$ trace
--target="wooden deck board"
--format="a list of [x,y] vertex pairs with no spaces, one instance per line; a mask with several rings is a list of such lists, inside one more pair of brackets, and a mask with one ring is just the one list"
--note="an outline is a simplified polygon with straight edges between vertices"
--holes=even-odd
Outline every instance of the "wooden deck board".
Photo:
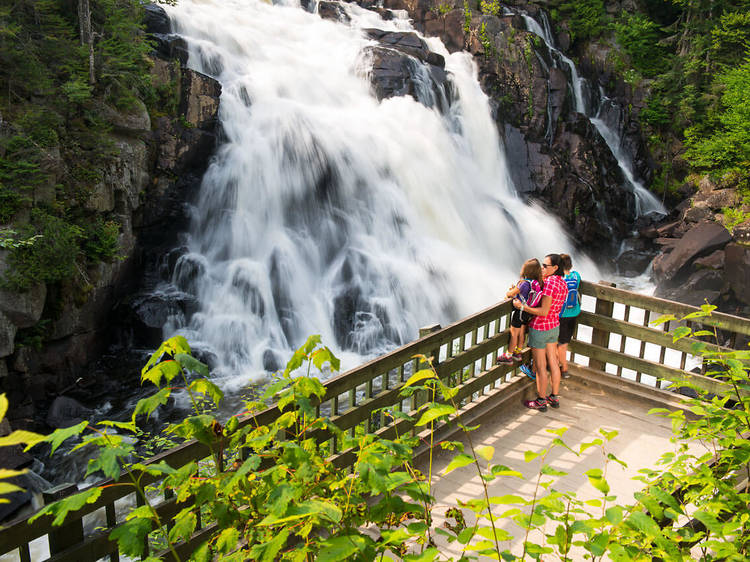
[[[561,407],[543,413],[526,409],[519,401],[489,415],[471,436],[475,447],[489,445],[495,448],[494,464],[503,464],[524,474],[524,479],[503,477],[488,483],[489,496],[516,494],[529,499],[533,496],[541,461],[537,459],[529,463],[524,462],[524,451],[538,452],[550,446],[555,436],[548,431],[564,427],[569,428],[561,438],[577,453],[582,444],[600,437],[599,428],[618,431],[618,436],[605,445],[605,453],[598,447],[591,447],[579,455],[562,447],[555,447],[548,455],[544,463],[571,474],[556,479],[553,487],[560,491],[573,492],[581,499],[600,498],[601,494],[590,485],[584,473],[591,468],[604,468],[604,454],[611,453],[627,464],[627,469],[612,461],[607,464],[607,479],[619,503],[633,503],[633,493],[642,488],[641,482],[632,479],[642,467],[656,467],[656,462],[662,454],[675,448],[672,442],[671,421],[661,416],[647,414],[654,404],[641,399],[588,386],[575,378],[563,381],[561,393]],[[433,461],[433,492],[436,498],[436,506],[432,513],[436,525],[443,525],[446,509],[457,506],[457,502],[483,497],[484,492],[474,466],[470,465],[445,475],[443,471],[455,453],[438,451]],[[511,521],[501,521],[500,526],[516,537],[512,542],[501,545],[520,555],[524,532]],[[436,536],[436,541],[441,552],[456,559],[461,555],[460,545],[449,544],[443,536]],[[469,524],[474,521],[473,514],[467,509],[463,511]],[[496,506],[496,515],[513,506]],[[426,474],[427,467],[425,462],[421,467]]]

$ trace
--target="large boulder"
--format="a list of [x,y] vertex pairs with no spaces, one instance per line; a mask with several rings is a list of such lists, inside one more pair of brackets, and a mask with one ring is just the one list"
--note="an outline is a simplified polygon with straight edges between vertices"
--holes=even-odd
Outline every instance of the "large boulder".
[[728,244],[725,248],[725,277],[729,284],[732,291],[737,299],[746,304],[750,304],[750,246],[733,242]]
[[[424,40],[414,33],[408,32],[393,32],[374,29],[367,29],[368,36],[378,41],[381,45],[368,47],[364,50],[372,59],[372,67],[371,80],[376,97],[381,100],[389,97],[410,95],[416,100],[430,107],[437,105],[441,110],[448,109],[443,107],[442,100],[448,100],[447,76],[444,69],[445,62],[442,56],[429,50]],[[423,78],[423,68],[427,70],[430,80],[430,85],[426,87]]]
[[672,251],[667,254],[662,254],[655,259],[653,269],[655,277],[660,284],[671,285],[681,282],[683,274],[687,272],[695,259],[709,254],[727,245],[731,240],[731,234],[721,225],[714,222],[701,222],[690,229],[675,245]]

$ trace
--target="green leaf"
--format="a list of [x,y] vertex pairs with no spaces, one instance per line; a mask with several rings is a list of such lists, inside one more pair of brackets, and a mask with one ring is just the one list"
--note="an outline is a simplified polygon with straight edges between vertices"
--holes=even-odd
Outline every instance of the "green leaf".
[[147,464],[138,463],[131,465],[130,469],[143,472],[153,476],[160,476],[173,474],[177,471],[162,460],[160,463],[145,465]]
[[716,516],[703,510],[699,510],[693,513],[693,517],[703,523],[709,531],[719,536],[723,536],[723,529],[722,524],[717,520]]
[[63,524],[65,519],[69,512],[76,511],[88,503],[93,503],[98,499],[102,491],[101,487],[94,487],[57,501],[44,507],[29,519],[29,524],[44,515],[51,515],[55,517],[52,524],[54,526],[59,526]]
[[5,393],[1,393],[3,394],[0,394],[0,421],[4,418],[7,412],[9,403]]
[[[0,496],[10,494],[16,492],[24,492],[24,489],[16,485],[6,482],[0,482]],[[0,503],[7,503],[10,501],[6,499],[0,499]],[[20,472],[21,475],[25,472]]]
[[692,332],[691,328],[685,326],[681,326],[676,328],[672,331],[673,343],[683,338],[690,336]]
[[223,530],[216,539],[216,551],[222,554],[227,554],[236,548],[239,538],[239,531],[235,528],[230,527]]
[[109,535],[110,540],[117,541],[118,547],[120,552],[129,556],[134,557],[142,556],[145,549],[145,541],[148,534],[152,528],[152,523],[150,519],[137,517],[129,520],[117,527],[113,529]]
[[88,421],[84,421],[76,425],[66,428],[58,429],[46,437],[45,441],[50,443],[51,449],[50,454],[54,453],[57,448],[66,440],[71,437],[80,435],[88,426]]
[[539,457],[542,453],[537,453],[528,450],[524,452],[524,460],[527,464],[528,463]]
[[454,414],[456,410],[453,406],[446,404],[440,404],[428,408],[421,416],[415,425],[418,426],[426,425],[434,420],[443,416]]
[[613,525],[618,525],[623,519],[623,509],[621,506],[617,505],[609,508],[605,511],[605,515],[608,521]]
[[592,469],[585,472],[588,477],[590,484],[605,495],[609,493],[610,487],[606,480],[603,476],[601,469]]
[[132,446],[127,448],[114,446],[100,448],[98,457],[89,459],[87,470],[84,477],[101,470],[105,476],[118,482],[121,470],[119,459],[129,456],[133,450]]
[[25,444],[27,450],[39,443],[45,441],[45,436],[33,432],[22,430],[16,430],[8,435],[0,438],[0,447]]
[[143,368],[141,374],[143,379],[144,374],[148,372],[153,366],[159,363],[165,354],[171,357],[181,353],[187,354],[191,353],[190,347],[186,339],[182,336],[175,336],[163,342],[157,350],[152,355],[149,360]]
[[338,372],[340,368],[340,361],[331,351],[328,347],[324,347],[315,351],[312,356],[313,363],[318,370],[322,370],[325,363],[327,362],[330,364],[332,372]]
[[428,369],[423,369],[418,371],[407,380],[404,384],[402,388],[407,388],[422,380],[431,379],[437,378],[435,374],[432,370]]
[[152,396],[139,400],[132,414],[132,422],[134,423],[137,416],[142,414],[146,414],[148,419],[153,411],[161,405],[166,404],[171,393],[171,389],[167,387],[160,390]]
[[517,495],[507,494],[500,496],[490,496],[489,500],[491,504],[503,505],[508,504],[516,504],[525,505],[528,503],[525,499]]
[[148,381],[158,387],[160,385],[162,377],[168,382],[181,373],[181,368],[179,363],[170,359],[157,364],[146,372],[141,374],[141,382]]
[[193,392],[199,393],[205,395],[210,396],[211,400],[218,406],[224,395],[220,388],[208,379],[201,378],[196,380],[195,380],[189,385],[188,389]]
[[366,543],[363,537],[358,534],[347,534],[349,535],[336,536],[326,539],[320,543],[321,547],[316,558],[316,562],[339,562],[344,560],[363,549]]
[[489,462],[493,457],[495,452],[495,448],[491,446],[481,446],[475,449],[476,454],[483,458]]
[[552,476],[564,476],[569,473],[562,471],[555,469],[549,465],[543,465],[540,470],[541,474]]
[[627,524],[633,528],[643,533],[648,537],[652,538],[655,537],[662,532],[656,522],[648,515],[641,511],[634,511],[627,520]]
[[671,321],[676,320],[676,317],[673,315],[664,315],[650,322],[650,324],[656,326]]
[[464,467],[474,462],[474,459],[470,456],[463,453],[459,453],[454,457],[444,471],[444,474],[448,474],[454,470]]
[[192,356],[192,355],[185,353],[177,353],[174,357],[175,361],[179,364],[181,368],[187,372],[192,372],[197,374],[202,377],[209,377],[209,370],[208,366]]
[[180,540],[187,540],[193,533],[197,524],[197,519],[193,507],[191,506],[184,509],[173,518],[174,525],[169,532],[170,541],[177,542]]
[[430,562],[436,559],[439,555],[439,551],[434,547],[430,547],[420,554],[408,554],[403,557],[404,562]]

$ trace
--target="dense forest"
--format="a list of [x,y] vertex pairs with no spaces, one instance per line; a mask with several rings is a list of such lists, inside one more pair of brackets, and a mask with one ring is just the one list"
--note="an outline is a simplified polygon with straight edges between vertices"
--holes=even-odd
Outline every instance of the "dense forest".
[[[118,258],[119,223],[115,214],[94,211],[87,204],[107,162],[118,156],[106,134],[112,127],[109,113],[145,105],[152,117],[169,107],[170,94],[151,85],[149,52],[153,49],[142,27],[144,4],[135,0],[2,0],[0,7],[0,226],[0,245],[6,257],[2,285],[21,291],[33,281],[73,283],[85,299],[87,281],[83,272],[87,263]],[[648,99],[640,116],[657,169],[651,190],[669,195],[672,202],[690,195],[690,185],[707,173],[721,186],[738,188],[742,203],[725,210],[725,224],[737,224],[747,219],[750,201],[750,1],[648,0],[628,4],[628,11],[619,11],[604,0],[554,1],[541,5],[559,27],[567,30],[571,39],[570,53],[576,58],[591,41],[610,45],[611,65],[619,77],[634,88],[643,88]],[[466,9],[464,2],[455,2],[456,9]]]

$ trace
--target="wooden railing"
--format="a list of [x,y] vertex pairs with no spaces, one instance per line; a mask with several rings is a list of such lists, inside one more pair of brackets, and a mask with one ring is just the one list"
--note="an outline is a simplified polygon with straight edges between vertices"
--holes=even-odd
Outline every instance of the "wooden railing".
[[695,321],[714,331],[719,341],[709,337],[706,342],[729,348],[746,347],[750,333],[750,320],[736,316],[715,312],[708,317],[684,321],[668,321],[656,326],[650,325],[661,315],[672,315],[679,319],[699,310],[695,307],[619,289],[607,284],[583,282],[581,286],[583,301],[576,334],[569,347],[572,362],[653,387],[665,388],[671,385],[688,382],[712,393],[721,394],[732,391],[727,385],[715,379],[686,371],[697,370],[702,367],[701,359],[692,355],[695,339],[685,338],[674,341],[669,333],[679,325],[692,326]]
[[[532,387],[531,381],[517,374],[517,365],[495,364],[495,357],[507,348],[509,337],[508,327],[511,302],[504,301],[445,328],[435,327],[423,330],[419,339],[392,352],[325,382],[326,394],[318,408],[340,428],[354,433],[358,426],[386,437],[414,430],[412,421],[384,415],[383,408],[414,411],[424,399],[417,393],[406,399],[399,393],[404,381],[421,367],[421,356],[431,357],[438,376],[458,386],[457,399],[468,412],[488,397]],[[584,282],[581,287],[583,307],[576,336],[569,346],[574,362],[643,384],[663,389],[672,381],[691,381],[717,393],[724,390],[721,383],[701,375],[685,372],[691,363],[690,342],[683,339],[676,342],[666,332],[675,326],[670,322],[656,329],[648,325],[659,314],[686,315],[698,309],[669,301],[636,294],[603,285]],[[85,562],[107,557],[111,560],[119,560],[116,544],[107,539],[111,529],[121,523],[129,507],[140,503],[131,488],[124,486],[105,486],[98,500],[69,515],[64,528],[51,527],[51,517],[40,518],[30,524],[25,517],[0,529],[0,554],[15,552],[20,561],[43,560]],[[175,468],[209,456],[207,448],[195,441],[189,441],[151,459],[149,463],[165,462]],[[714,314],[700,322],[718,327],[726,340],[721,345],[734,346],[738,335],[750,336],[750,320],[723,314]],[[332,462],[342,467],[352,464],[355,452],[343,450],[332,435],[319,433],[318,440],[329,443]],[[199,529],[190,540],[177,546],[178,555],[186,557],[198,545],[217,531],[212,524]],[[153,500],[161,519],[166,521],[187,505],[166,497],[159,501]],[[240,423],[268,424],[278,416],[277,408],[270,408]],[[73,485],[67,490],[50,491],[50,499],[76,489]],[[144,473],[141,485],[153,483],[156,479]],[[84,534],[84,528],[93,526],[100,528]],[[154,552],[159,557],[172,555]]]

